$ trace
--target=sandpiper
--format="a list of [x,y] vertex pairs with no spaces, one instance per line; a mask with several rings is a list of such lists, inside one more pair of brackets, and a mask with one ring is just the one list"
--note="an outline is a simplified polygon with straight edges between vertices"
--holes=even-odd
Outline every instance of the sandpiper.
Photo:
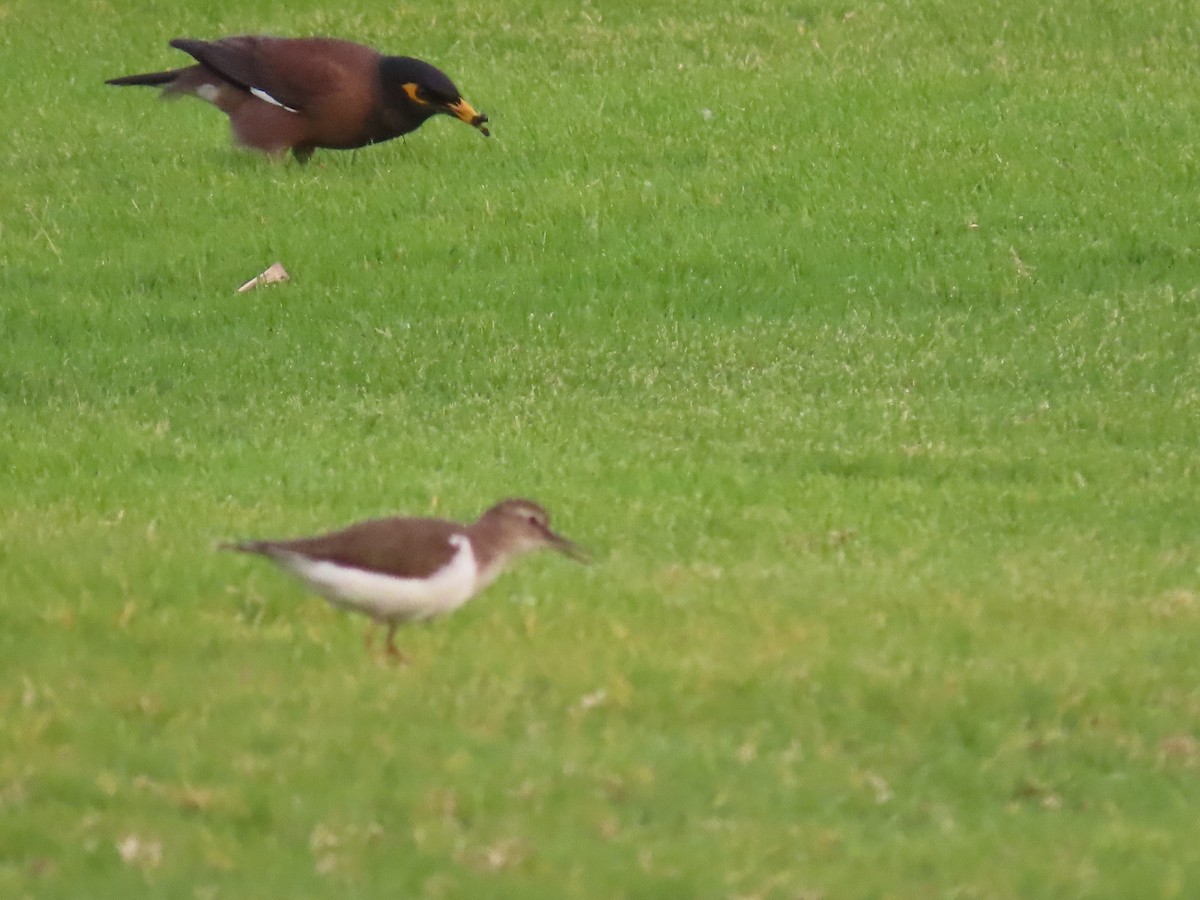
[[320,536],[278,541],[248,541],[221,545],[223,549],[263,555],[294,575],[336,607],[362,613],[387,626],[386,648],[388,655],[403,661],[404,657],[393,642],[398,625],[450,613],[488,586],[514,557],[547,546],[583,562],[587,556],[578,545],[550,530],[548,513],[538,504],[528,499],[507,499],[491,507],[472,524],[464,525],[441,519],[401,517],[368,520]]

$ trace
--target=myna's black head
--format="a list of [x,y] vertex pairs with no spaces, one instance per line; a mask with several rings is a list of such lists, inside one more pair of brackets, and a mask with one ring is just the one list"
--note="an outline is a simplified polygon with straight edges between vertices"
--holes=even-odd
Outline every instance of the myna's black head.
[[478,112],[465,100],[447,75],[434,66],[421,60],[409,57],[386,56],[380,62],[380,71],[385,93],[391,97],[404,97],[416,115],[423,118],[439,113],[450,115],[476,128],[485,136],[491,136],[486,124],[489,117]]

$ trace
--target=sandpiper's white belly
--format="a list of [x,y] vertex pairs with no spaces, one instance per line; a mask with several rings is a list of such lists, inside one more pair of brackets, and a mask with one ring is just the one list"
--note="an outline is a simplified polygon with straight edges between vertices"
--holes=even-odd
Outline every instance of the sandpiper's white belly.
[[282,555],[279,561],[332,604],[367,614],[380,621],[403,622],[418,620],[447,613],[460,606],[475,593],[478,566],[468,539],[461,535],[452,535],[448,541],[457,548],[449,563],[426,579],[397,577],[348,567],[329,562],[315,560],[296,554]]

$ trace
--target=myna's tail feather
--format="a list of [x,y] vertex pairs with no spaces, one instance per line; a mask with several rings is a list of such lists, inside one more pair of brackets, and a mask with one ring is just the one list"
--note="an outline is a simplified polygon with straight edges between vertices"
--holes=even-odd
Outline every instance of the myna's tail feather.
[[121,86],[135,85],[146,86],[160,86],[169,84],[177,78],[182,70],[176,69],[158,72],[125,76],[107,80],[105,84]]

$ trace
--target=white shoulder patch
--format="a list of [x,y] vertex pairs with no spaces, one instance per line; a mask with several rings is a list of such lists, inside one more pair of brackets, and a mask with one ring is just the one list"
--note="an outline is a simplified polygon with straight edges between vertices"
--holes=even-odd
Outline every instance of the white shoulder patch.
[[296,113],[297,110],[284,104],[261,89],[252,87],[249,92],[254,96],[263,101],[281,108],[289,112]]

